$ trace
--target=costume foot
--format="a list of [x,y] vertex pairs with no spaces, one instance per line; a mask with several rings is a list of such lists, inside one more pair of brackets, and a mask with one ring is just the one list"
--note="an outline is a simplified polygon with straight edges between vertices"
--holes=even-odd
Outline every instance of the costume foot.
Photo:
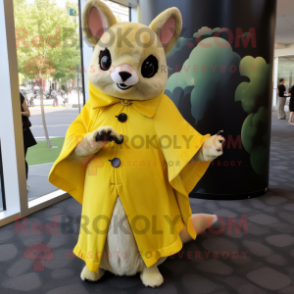
[[105,272],[104,270],[100,269],[99,268],[98,272],[92,272],[88,270],[87,266],[85,266],[82,271],[80,277],[83,281],[87,280],[88,281],[95,282],[101,279]]
[[157,267],[158,266],[154,266],[150,268],[145,268],[142,272],[140,276],[141,279],[143,284],[147,287],[153,287],[151,288],[159,287],[164,281],[163,277],[159,271]]

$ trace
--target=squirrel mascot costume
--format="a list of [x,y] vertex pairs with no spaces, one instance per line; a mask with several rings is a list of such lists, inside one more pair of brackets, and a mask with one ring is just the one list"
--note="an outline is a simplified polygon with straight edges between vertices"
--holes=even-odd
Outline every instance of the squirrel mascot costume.
[[184,243],[196,238],[197,233],[205,230],[218,218],[213,215],[193,215],[189,203],[189,194],[204,174],[212,161],[223,153],[224,138],[219,135],[202,135],[186,122],[172,101],[164,93],[168,77],[166,55],[173,47],[181,34],[182,20],[180,11],[176,8],[170,8],[159,15],[148,27],[138,23],[118,23],[110,9],[100,0],[90,0],[86,3],[83,13],[83,23],[84,37],[95,47],[88,72],[90,98],[77,118],[68,129],[63,148],[50,173],[48,181],[68,193],[82,204],[82,216],[78,242],[74,249],[75,255],[84,260],[86,265],[81,273],[81,280],[98,281],[107,270],[117,275],[134,275],[139,272],[143,285],[151,287],[159,287],[163,282],[163,278],[157,267],[170,256],[180,251]]

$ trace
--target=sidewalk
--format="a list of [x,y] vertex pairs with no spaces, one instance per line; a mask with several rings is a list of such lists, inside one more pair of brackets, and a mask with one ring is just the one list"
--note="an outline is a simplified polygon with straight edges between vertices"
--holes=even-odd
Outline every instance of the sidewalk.
[[[53,107],[54,106],[50,107],[45,107],[45,114],[48,113],[60,111],[77,111],[77,109],[75,108],[67,108],[63,106],[57,107]],[[29,107],[29,109],[31,113],[31,115],[41,114],[41,108],[39,107]]]
[[29,201],[30,201],[58,190],[59,189],[52,185],[48,182],[48,176],[50,171],[53,164],[54,163],[47,163],[49,164],[44,164],[32,166],[29,167],[29,176],[28,181],[27,183],[29,187],[28,196]]
[[[28,200],[31,201],[35,199],[43,196],[58,190],[58,188],[57,188],[48,182],[48,176],[50,171],[53,164],[54,163],[50,163],[46,164],[43,164],[39,165],[29,166],[29,177],[27,183],[29,187],[28,194]],[[3,209],[2,197],[1,190],[1,182],[0,184],[0,213]]]

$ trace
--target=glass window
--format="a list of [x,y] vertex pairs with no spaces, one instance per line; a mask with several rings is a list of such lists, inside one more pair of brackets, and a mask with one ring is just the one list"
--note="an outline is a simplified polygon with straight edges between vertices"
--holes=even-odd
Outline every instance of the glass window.
[[111,1],[103,0],[101,1],[103,2],[109,6],[116,18],[117,18],[118,22],[129,22],[129,8],[125,6]]
[[[283,57],[279,57],[278,74],[278,79],[279,80],[282,78],[285,80],[285,86],[288,92],[293,85],[294,87],[294,56],[285,56]],[[289,105],[290,98],[291,97],[287,98],[286,105]],[[278,80],[278,84],[279,84],[279,82]]]
[[23,95],[30,112],[30,119],[32,126],[24,131],[24,141],[28,171],[27,175],[28,197],[30,201],[58,190],[48,182],[49,171],[61,150],[66,132],[69,126],[78,115],[83,105],[84,96],[81,69],[81,62],[79,16],[79,5],[78,0],[14,0],[15,29],[19,78],[19,90]]
[[0,212],[6,209],[5,200],[5,190],[4,186],[3,171],[2,159],[1,144],[0,145]]
[[293,86],[294,82],[294,56],[286,56],[282,57],[279,57],[278,76],[279,79],[283,78],[285,81],[285,85],[287,89],[287,90]]

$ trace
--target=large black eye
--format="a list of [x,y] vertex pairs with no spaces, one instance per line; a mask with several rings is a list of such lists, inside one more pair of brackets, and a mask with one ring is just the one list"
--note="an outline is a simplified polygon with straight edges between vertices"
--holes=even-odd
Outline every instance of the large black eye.
[[146,78],[151,78],[157,73],[158,69],[158,61],[156,57],[152,55],[151,55],[143,62],[142,69],[142,76]]
[[105,71],[109,70],[109,67],[110,69],[112,63],[110,51],[106,48],[105,50],[101,50],[100,53],[99,58],[99,62],[101,70]]

